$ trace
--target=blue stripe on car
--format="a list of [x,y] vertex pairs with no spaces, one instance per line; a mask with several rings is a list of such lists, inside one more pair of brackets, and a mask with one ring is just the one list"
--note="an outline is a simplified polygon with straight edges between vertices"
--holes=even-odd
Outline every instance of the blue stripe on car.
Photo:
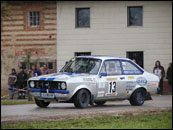
[[45,78],[41,78],[38,80],[44,81],[47,79]]
[[[70,91],[64,90],[53,90],[49,89],[49,92],[60,93],[68,94],[69,92]],[[47,92],[47,89],[30,89],[32,88],[28,89],[27,91],[38,92]]]
[[41,78],[38,80],[43,81],[52,81],[56,78]]
[[56,78],[49,78],[45,81],[52,81]]

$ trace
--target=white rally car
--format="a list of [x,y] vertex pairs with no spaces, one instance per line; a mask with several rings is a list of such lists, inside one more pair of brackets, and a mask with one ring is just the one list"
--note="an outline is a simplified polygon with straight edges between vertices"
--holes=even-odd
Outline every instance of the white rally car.
[[98,105],[103,105],[106,101],[115,100],[129,100],[131,105],[142,105],[145,100],[151,99],[151,94],[156,94],[159,82],[159,78],[155,75],[147,72],[131,60],[126,58],[120,58],[104,56],[80,56],[72,58],[61,70],[60,73],[57,73],[35,77],[30,78],[28,81],[28,89],[29,93],[35,97],[35,103],[40,107],[47,107],[53,99],[59,102],[67,102],[74,103],[75,107],[80,108],[86,108],[89,104],[93,105],[94,103]]

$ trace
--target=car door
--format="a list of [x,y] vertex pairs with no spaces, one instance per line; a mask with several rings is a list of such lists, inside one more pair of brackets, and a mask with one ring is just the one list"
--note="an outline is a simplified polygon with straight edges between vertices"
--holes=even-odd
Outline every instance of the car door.
[[[123,95],[121,96],[125,98],[128,93],[132,91],[133,91],[133,89],[137,86],[135,85],[140,85],[141,87],[141,83],[138,82],[141,82],[141,78],[143,82],[147,82],[146,81],[144,78],[143,73],[144,71],[136,65],[136,64],[129,60],[121,60],[122,72],[122,76],[125,77],[125,85],[121,87],[125,87],[122,89],[126,91],[124,91],[124,97]],[[146,85],[146,83],[142,83],[145,85]]]
[[125,78],[126,77],[122,76],[122,72],[120,62],[119,60],[105,60],[102,66],[100,73],[100,75],[97,92],[98,92],[97,97],[97,98],[112,99],[121,98],[121,96],[124,92],[125,87],[122,86],[125,86],[125,81],[124,83]]

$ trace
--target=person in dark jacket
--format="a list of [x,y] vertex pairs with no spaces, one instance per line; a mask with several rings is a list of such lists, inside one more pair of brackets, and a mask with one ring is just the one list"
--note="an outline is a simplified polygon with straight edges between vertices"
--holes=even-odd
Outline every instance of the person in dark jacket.
[[15,69],[13,67],[11,74],[9,74],[8,81],[8,88],[11,92],[10,97],[10,99],[13,99],[15,90],[15,87],[17,79],[17,74]]
[[161,66],[161,64],[159,60],[158,59],[155,63],[155,66],[153,70],[153,73],[159,77],[160,81],[159,85],[160,91],[159,89],[158,94],[161,94],[162,96],[163,92],[163,79],[165,76],[165,71],[163,66]]
[[[20,67],[20,71],[17,76],[18,84],[18,89],[25,89],[27,85],[27,75],[24,71],[23,67]],[[18,99],[25,99],[25,91],[18,91]]]
[[170,92],[172,95],[172,63],[169,63],[169,68],[168,66],[167,72],[166,79],[168,79],[168,83],[170,87]]

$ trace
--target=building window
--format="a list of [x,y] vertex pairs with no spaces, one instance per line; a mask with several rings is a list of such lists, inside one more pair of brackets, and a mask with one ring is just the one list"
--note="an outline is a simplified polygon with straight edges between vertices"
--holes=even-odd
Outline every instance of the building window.
[[29,26],[39,26],[40,24],[40,12],[38,11],[32,11],[31,13],[30,11],[28,16],[29,18],[28,17],[29,22],[28,20]]
[[127,17],[128,22],[128,26],[142,26],[143,21],[142,23],[142,21],[143,17],[142,19],[143,15],[142,17],[143,9],[143,7],[141,6],[136,6],[134,7],[129,7],[127,8],[127,12],[128,16],[127,14],[128,19]]
[[90,27],[90,9],[88,8],[76,8],[76,27]]
[[43,62],[40,62],[40,67],[44,67],[42,66],[46,63]]
[[143,51],[135,51],[133,52],[128,52],[126,53],[126,57],[136,62],[140,67],[144,68],[144,62]]
[[26,63],[25,62],[21,62],[21,67],[24,69],[26,69]]
[[48,62],[48,69],[53,69],[53,63],[52,62]]
[[90,56],[91,54],[91,52],[75,52],[74,55],[77,56]]
[[30,63],[30,68],[32,71],[32,65],[34,65],[34,63]]

